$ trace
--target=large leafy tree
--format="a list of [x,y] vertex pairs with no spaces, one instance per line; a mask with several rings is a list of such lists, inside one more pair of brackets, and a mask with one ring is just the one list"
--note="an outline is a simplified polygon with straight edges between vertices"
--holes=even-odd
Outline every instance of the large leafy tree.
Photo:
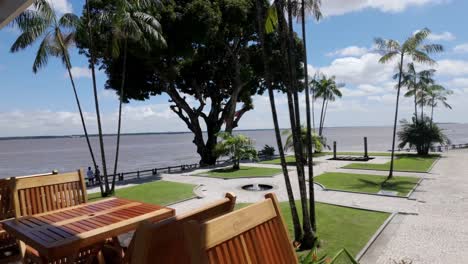
[[[237,126],[244,114],[253,108],[251,96],[265,88],[261,78],[263,67],[259,67],[260,50],[256,43],[257,35],[255,1],[249,0],[236,1],[228,0],[221,1],[195,0],[186,1],[167,1],[159,7],[145,10],[159,20],[167,46],[151,45],[151,51],[145,51],[139,41],[128,41],[127,64],[127,72],[123,97],[125,101],[133,100],[146,100],[151,96],[163,94],[169,98],[170,108],[187,126],[194,136],[194,143],[201,158],[200,165],[213,165],[218,157],[213,151],[217,141],[217,134],[222,130],[230,133]],[[121,83],[122,59],[110,56],[106,50],[109,40],[97,32],[93,32],[96,46],[96,55],[108,77],[106,88],[113,89],[119,93]],[[105,9],[115,6],[114,1],[99,1],[99,3],[91,6],[90,15],[95,18]],[[275,58],[272,63],[275,83],[275,89],[280,89],[282,80],[280,65],[281,58]],[[86,49],[86,41],[79,46]]]
[[425,28],[417,32],[412,36],[408,38],[405,42],[401,43],[395,40],[390,39],[386,40],[378,37],[375,42],[377,49],[381,52],[382,56],[379,61],[381,63],[388,63],[392,61],[396,58],[398,59],[398,77],[397,92],[395,110],[393,133],[391,158],[389,174],[385,182],[393,177],[394,161],[394,155],[398,117],[400,92],[402,87],[403,67],[406,59],[410,59],[415,62],[426,64],[434,64],[435,62],[429,55],[430,53],[443,52],[443,46],[438,44],[427,44],[426,40],[431,32],[429,29]]
[[94,167],[98,167],[96,161],[89,137],[80,101],[78,95],[72,72],[72,65],[69,53],[69,48],[74,44],[76,35],[76,29],[79,24],[79,18],[75,15],[71,13],[66,13],[60,16],[56,12],[46,0],[36,0],[33,4],[33,8],[26,10],[16,18],[13,22],[21,32],[19,36],[11,47],[10,52],[16,52],[28,48],[38,41],[40,42],[33,64],[32,70],[35,74],[42,68],[46,66],[50,57],[56,57],[60,59],[67,70],[68,74],[79,113],[81,122],[89,151]]

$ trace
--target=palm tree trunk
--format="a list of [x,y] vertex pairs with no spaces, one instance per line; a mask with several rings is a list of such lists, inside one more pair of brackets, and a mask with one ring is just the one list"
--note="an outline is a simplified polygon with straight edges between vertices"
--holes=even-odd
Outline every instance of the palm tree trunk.
[[424,121],[424,102],[425,104],[424,99],[422,99],[421,106],[421,121]]
[[322,104],[320,119],[319,128],[319,137],[322,137],[323,122],[323,118],[325,106],[326,99],[324,96]]
[[99,106],[98,94],[97,89],[95,69],[95,59],[93,49],[93,41],[92,36],[90,12],[89,2],[90,1],[86,0],[85,4],[86,4],[87,11],[88,25],[87,24],[88,29],[90,61],[91,72],[92,74],[93,89],[95,104],[98,128],[98,132],[100,145],[102,164],[103,168],[102,167],[105,185],[105,191],[104,196],[109,196],[109,184],[108,179],[106,162],[104,145],[101,121]]
[[415,91],[414,99],[415,111],[415,118],[416,122],[418,122],[418,118],[417,105],[417,91]]
[[404,57],[404,53],[402,51],[401,55],[399,69],[399,77],[397,93],[394,123],[393,130],[392,149],[391,154],[391,158],[389,174],[385,181],[382,183],[384,184],[393,177],[394,163],[394,158],[396,135],[397,124],[398,120],[399,100],[400,95],[402,78]]
[[431,116],[430,123],[432,129],[433,124],[434,108],[434,100],[435,100],[433,96],[431,106]]
[[121,126],[122,113],[122,109],[124,94],[124,88],[126,75],[127,47],[127,39],[125,39],[124,44],[123,65],[122,74],[122,78],[120,90],[119,110],[118,119],[117,139],[116,144],[116,152],[114,165],[114,169],[112,179],[111,193],[114,193],[115,187],[116,177],[118,165],[119,153],[120,144]]
[[[325,123],[326,117],[328,106],[329,100],[327,100],[325,106],[324,114],[323,117],[322,126],[322,130],[324,129],[324,125]],[[322,133],[323,135],[323,130]]]
[[289,42],[288,53],[290,60],[289,67],[290,71],[291,85],[294,103],[295,121],[296,144],[298,156],[296,159],[299,186],[301,197],[301,202],[303,214],[303,227],[304,235],[301,244],[301,249],[311,249],[315,243],[316,237],[311,225],[308,208],[307,193],[307,189],[305,179],[305,174],[303,160],[303,153],[301,131],[300,113],[297,80],[295,65],[296,65],[294,52],[295,48],[292,12],[292,0],[287,0],[288,16],[288,24],[289,28],[288,37]]
[[317,231],[316,226],[315,203],[315,199],[313,179],[314,175],[313,168],[312,140],[311,120],[310,97],[309,91],[308,70],[307,54],[306,41],[305,18],[305,2],[306,1],[302,0],[302,9],[301,7],[302,19],[301,23],[302,25],[302,36],[304,52],[304,80],[306,103],[306,113],[307,133],[306,137],[307,159],[308,170],[309,192],[309,212],[310,220],[312,227],[315,232]]
[[291,184],[284,151],[278,120],[275,102],[274,92],[271,86],[271,70],[269,66],[268,59],[269,57],[265,45],[265,41],[264,24],[265,26],[264,2],[261,0],[256,0],[257,10],[257,15],[258,29],[262,52],[266,83],[269,97],[272,116],[277,144],[278,149],[280,156],[281,165],[285,182],[288,198],[293,224],[294,231],[295,241],[300,241],[302,238],[302,232],[299,218],[297,210],[294,196]]
[[[57,38],[59,41],[61,50],[63,55],[65,59],[67,71],[71,82],[75,99],[79,112],[82,125],[86,140],[93,164],[95,171],[97,168],[97,164],[92,147],[90,141],[89,136],[84,118],[83,113],[81,106],[81,105],[77,92],[76,87],[73,76],[71,70],[71,64],[70,59],[68,55],[68,53],[64,45],[60,32],[57,32]],[[98,182],[101,190],[101,195],[102,193],[102,185],[99,178],[98,178]]]

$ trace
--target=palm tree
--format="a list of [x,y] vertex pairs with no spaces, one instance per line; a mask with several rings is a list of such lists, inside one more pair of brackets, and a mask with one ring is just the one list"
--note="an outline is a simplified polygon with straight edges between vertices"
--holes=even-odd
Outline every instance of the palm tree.
[[317,79],[312,80],[311,83],[312,88],[314,91],[315,97],[314,99],[322,98],[322,105],[320,118],[319,129],[319,136],[322,137],[326,114],[328,107],[328,101],[335,101],[337,97],[341,99],[342,95],[340,89],[346,85],[342,84],[337,84],[335,75],[329,78],[323,74],[321,78],[317,80]]
[[[283,145],[278,120],[275,99],[272,84],[271,71],[269,61],[270,56],[269,55],[266,48],[265,37],[265,30],[270,33],[274,31],[272,24],[269,29],[266,25],[267,19],[265,8],[265,3],[261,0],[256,0],[256,11],[260,44],[262,51],[262,57],[265,74],[265,83],[267,87],[275,133],[283,174],[285,182],[292,219],[293,224],[295,241],[300,241],[302,238],[302,231],[291,184],[287,167],[284,151],[282,147]],[[274,11],[272,14],[276,14]],[[271,22],[273,21],[269,20],[267,21]]]
[[[307,141],[307,138],[310,137],[312,142],[311,144],[315,150],[317,148],[319,153],[323,147],[319,136],[315,134],[308,135],[309,132],[306,127],[301,126],[301,137],[303,141]],[[284,132],[283,130],[283,135],[287,135],[286,142],[285,140],[284,150],[288,151],[294,148],[293,135],[290,130],[285,130]],[[304,157],[308,158],[309,153],[308,152],[308,146],[303,146],[303,151],[302,149],[303,155]]]
[[87,14],[86,18],[85,25],[83,25],[87,31],[87,40],[89,43],[89,53],[90,59],[89,61],[91,70],[93,87],[94,98],[98,129],[98,133],[100,146],[101,159],[102,163],[103,175],[105,183],[105,189],[102,193],[104,197],[110,195],[110,191],[108,178],[106,161],[104,144],[102,128],[102,124],[100,114],[99,102],[98,95],[95,70],[96,60],[94,52],[92,30],[92,25],[93,21],[91,19],[91,9],[89,4],[89,0],[85,0],[86,14]]
[[425,41],[431,32],[429,29],[426,28],[419,31],[409,38],[402,44],[395,40],[386,40],[379,38],[375,39],[375,44],[382,54],[382,56],[379,61],[381,63],[387,63],[398,57],[399,60],[398,65],[399,69],[398,76],[397,94],[396,101],[395,114],[393,132],[391,159],[389,174],[384,183],[393,177],[394,159],[394,154],[396,135],[396,130],[398,118],[399,100],[402,83],[404,61],[405,57],[409,57],[416,63],[434,64],[435,62],[429,55],[430,53],[443,52],[443,46],[438,44],[425,44]]
[[448,98],[447,97],[452,94],[453,94],[453,91],[449,90],[444,87],[440,85],[432,85],[427,89],[429,99],[427,102],[428,104],[431,108],[431,116],[430,121],[431,127],[433,123],[434,109],[434,108],[438,106],[440,102],[445,108],[452,109],[451,105],[447,103]]
[[14,53],[24,49],[32,45],[38,40],[42,38],[41,42],[37,51],[33,65],[33,72],[36,73],[42,68],[46,66],[49,58],[51,56],[60,58],[67,70],[80,116],[81,122],[89,151],[95,170],[97,165],[93,150],[90,141],[80,101],[77,92],[76,87],[72,73],[72,66],[68,49],[74,42],[76,34],[76,28],[79,23],[79,18],[75,15],[71,13],[67,13],[59,17],[55,11],[46,0],[36,0],[33,4],[34,9],[29,9],[25,11],[15,19],[13,23],[15,23],[21,31],[20,35],[11,47],[10,51]]
[[119,156],[121,128],[122,111],[122,107],[125,96],[124,91],[126,74],[127,58],[127,47],[129,41],[138,41],[146,50],[150,50],[152,45],[166,45],[165,41],[161,33],[161,27],[157,19],[152,15],[146,12],[156,3],[154,1],[142,0],[119,0],[115,2],[115,10],[104,12],[98,15],[97,24],[101,25],[99,29],[105,29],[101,34],[110,32],[112,57],[116,58],[122,55],[122,74],[119,95],[119,107],[115,158],[113,175],[110,193],[114,192]]
[[306,39],[305,20],[305,16],[306,10],[313,14],[314,18],[318,21],[321,19],[322,15],[320,8],[321,6],[321,0],[307,0],[309,1],[302,0],[300,18],[301,16],[302,39],[303,43],[304,57],[304,82],[306,109],[306,120],[307,126],[306,139],[307,153],[306,151],[308,169],[309,191],[309,200],[310,220],[313,228],[316,233],[316,227],[315,206],[315,199],[313,181],[314,172],[313,171],[312,139],[311,119],[311,115],[310,98],[308,85],[309,85],[308,77],[307,46]]
[[256,150],[251,139],[246,136],[241,134],[237,135],[233,135],[228,132],[227,132],[217,134],[223,140],[215,146],[214,152],[219,156],[231,156],[233,163],[233,170],[240,170],[240,161],[244,159],[256,160],[258,159]]
[[[433,81],[432,77],[435,72],[435,69],[425,70],[418,72],[415,70],[415,66],[412,62],[407,64],[407,70],[403,73],[402,80],[402,86],[406,86],[408,90],[404,96],[407,97],[414,97],[414,104],[415,110],[414,114],[415,116],[415,120],[418,121],[418,112],[417,108],[418,104],[418,96],[424,87],[429,84],[434,82]],[[398,79],[398,74],[394,74],[394,79]]]

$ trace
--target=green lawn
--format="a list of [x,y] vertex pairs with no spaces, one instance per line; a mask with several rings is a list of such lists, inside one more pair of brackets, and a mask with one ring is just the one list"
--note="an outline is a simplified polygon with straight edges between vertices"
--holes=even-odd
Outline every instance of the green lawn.
[[[314,178],[315,181],[323,185],[327,188],[332,189],[350,191],[370,193],[378,193],[381,189],[381,183],[385,180],[386,176],[359,174],[337,173],[325,173]],[[413,177],[405,177],[395,176],[385,184],[384,190],[397,191],[399,196],[406,196],[413,188],[419,180],[419,178]]]
[[[152,204],[165,205],[173,203],[182,200],[190,198],[195,197],[193,190],[195,186],[191,184],[187,184],[165,181],[155,181],[153,182],[147,183],[131,187],[119,189],[116,190],[116,197],[124,198],[143,202]],[[88,195],[89,201],[101,199],[100,193],[94,193]]]
[[[428,171],[439,156],[439,155],[420,156],[413,154],[402,154],[397,156],[394,163],[394,170],[397,171],[420,172],[428,172]],[[389,170],[390,166],[390,162],[383,164],[361,163],[353,163],[343,167],[343,168],[354,169],[385,170]]]
[[217,178],[229,179],[255,177],[271,177],[278,174],[282,173],[282,169],[274,168],[249,167],[245,166],[241,166],[239,170],[233,170],[230,166],[229,168],[217,169],[206,172],[201,173],[197,175]]
[[[353,256],[356,256],[359,252],[366,244],[371,237],[390,215],[389,213],[375,212],[355,209],[342,207],[320,203],[316,203],[317,228],[319,237],[321,244],[319,252],[322,254],[327,254],[331,257],[335,255],[340,249],[344,248],[348,249]],[[293,233],[294,235],[289,204],[288,202],[281,202],[280,206],[292,239]],[[296,204],[299,211],[299,216],[302,216],[299,200]],[[239,204],[238,207],[243,207],[248,204]],[[301,255],[309,252],[300,252]]]
[[[337,152],[338,157],[339,156],[363,156],[363,152]],[[266,164],[271,164],[280,165],[281,162],[279,158],[275,159],[262,161],[259,163]],[[289,166],[295,166],[295,157],[293,156],[286,156],[286,161]],[[390,153],[382,152],[371,152],[370,151],[369,156],[390,156]],[[333,153],[331,152],[323,152],[319,153],[314,153],[313,157],[320,157],[329,155],[333,155]],[[401,155],[403,154],[396,154],[396,156]]]

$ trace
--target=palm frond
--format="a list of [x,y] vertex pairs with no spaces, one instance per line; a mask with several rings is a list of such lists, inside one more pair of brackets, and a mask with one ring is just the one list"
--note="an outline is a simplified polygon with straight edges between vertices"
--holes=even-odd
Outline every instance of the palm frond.
[[389,52],[382,56],[379,60],[380,63],[386,63],[390,61],[396,57],[396,56],[400,54],[398,51],[392,51],[390,52]]
[[269,34],[275,31],[278,24],[278,19],[276,7],[273,5],[269,7],[267,11],[267,16],[265,22],[265,30],[267,34]]
[[79,17],[74,14],[70,13],[66,13],[59,19],[58,23],[61,27],[74,29],[78,26],[79,22]]
[[444,51],[444,47],[442,45],[438,44],[430,44],[422,46],[421,50],[426,53],[439,53]]
[[414,61],[419,63],[432,65],[436,63],[436,62],[425,53],[421,51],[417,50],[413,50],[410,54],[413,60]]
[[49,50],[50,44],[50,33],[48,33],[44,38],[39,46],[33,65],[33,73],[37,73],[39,69],[43,67],[47,64],[50,53],[50,48]]

